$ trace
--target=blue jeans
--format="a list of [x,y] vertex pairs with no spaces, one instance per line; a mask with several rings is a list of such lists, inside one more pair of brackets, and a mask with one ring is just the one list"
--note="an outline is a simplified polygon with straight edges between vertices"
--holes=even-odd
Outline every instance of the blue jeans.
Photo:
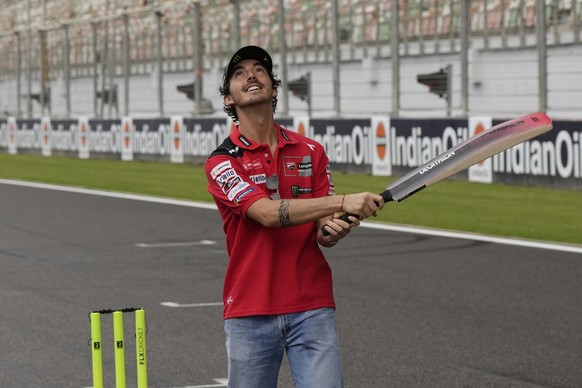
[[330,307],[298,313],[272,316],[258,316],[229,319],[225,320],[226,345],[228,356],[228,388],[276,388],[278,377],[284,353],[286,351],[295,388],[343,388],[340,351],[335,319],[335,310]]

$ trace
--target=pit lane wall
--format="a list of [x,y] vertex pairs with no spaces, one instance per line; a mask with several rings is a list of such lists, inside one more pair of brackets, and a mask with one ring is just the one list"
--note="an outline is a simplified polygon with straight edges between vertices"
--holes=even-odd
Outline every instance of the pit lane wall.
[[[76,119],[58,120],[47,117],[40,119],[21,119],[9,118],[0,120],[0,152],[12,154],[23,153],[80,158],[102,158],[125,160],[149,160],[179,163],[202,163],[230,132],[232,121],[219,118],[188,118],[174,116],[154,119],[127,118],[108,120],[82,118]],[[333,170],[391,176],[399,176],[424,163],[453,146],[482,130],[510,118],[474,117],[467,119],[407,119],[377,116],[367,119],[311,119],[307,117],[284,118],[277,121],[285,127],[300,132],[324,145]],[[575,189],[582,189],[582,121],[554,121],[554,130],[509,149],[458,174],[452,178],[485,183],[502,183]]]

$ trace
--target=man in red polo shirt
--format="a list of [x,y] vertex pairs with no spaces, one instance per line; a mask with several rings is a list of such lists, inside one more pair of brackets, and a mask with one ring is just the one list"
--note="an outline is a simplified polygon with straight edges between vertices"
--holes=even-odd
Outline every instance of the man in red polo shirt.
[[[296,387],[343,387],[339,344],[337,336],[331,270],[320,248],[333,246],[364,218],[374,215],[385,205],[382,196],[370,192],[336,196],[328,160],[322,146],[315,141],[283,128],[274,122],[279,81],[272,72],[272,59],[266,51],[256,46],[246,46],[237,51],[226,66],[220,91],[224,101],[224,110],[238,124],[227,139],[210,155],[205,167],[209,183],[208,189],[214,198],[222,218],[229,260],[223,291],[225,330],[227,340],[229,388],[275,388],[283,355],[286,351]],[[340,220],[339,215],[344,212],[351,214],[349,223]],[[324,225],[330,233],[325,237],[320,230]]]

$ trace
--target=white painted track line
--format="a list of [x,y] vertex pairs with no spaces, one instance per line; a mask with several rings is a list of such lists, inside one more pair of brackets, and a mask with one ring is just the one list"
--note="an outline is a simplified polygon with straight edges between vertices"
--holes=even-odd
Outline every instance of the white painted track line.
[[[435,229],[368,222],[362,222],[360,227],[390,231],[427,235],[450,238],[462,239],[525,247],[558,251],[582,254],[582,246],[571,244],[565,244],[531,240],[512,238],[490,236],[473,233],[457,232]],[[69,192],[93,195],[166,204],[206,209],[216,210],[217,208],[215,204],[141,195],[115,192],[49,184],[5,179],[0,179],[0,184],[12,185]]]

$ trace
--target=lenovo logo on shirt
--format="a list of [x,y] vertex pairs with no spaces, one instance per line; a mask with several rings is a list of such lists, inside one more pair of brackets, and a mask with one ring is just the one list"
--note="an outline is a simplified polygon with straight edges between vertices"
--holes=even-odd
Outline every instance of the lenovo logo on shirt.
[[312,165],[311,156],[287,156],[283,157],[283,161],[284,169],[285,176],[312,176]]

